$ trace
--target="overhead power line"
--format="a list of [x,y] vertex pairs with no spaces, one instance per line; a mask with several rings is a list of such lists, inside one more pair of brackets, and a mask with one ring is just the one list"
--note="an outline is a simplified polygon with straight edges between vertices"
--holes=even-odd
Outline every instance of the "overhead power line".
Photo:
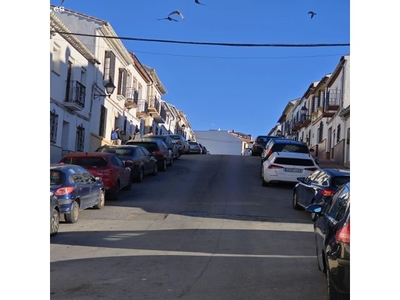
[[180,41],[176,40],[169,40],[151,39],[141,38],[127,37],[105,36],[101,36],[92,34],[88,34],[67,32],[55,31],[51,31],[51,33],[57,33],[61,34],[81,36],[96,37],[100,37],[110,39],[130,40],[134,41],[151,42],[167,43],[182,44],[203,45],[216,46],[244,47],[337,47],[350,46],[350,43],[329,43],[307,44],[296,44],[274,43],[264,43],[260,44],[256,43],[228,43],[206,42]]

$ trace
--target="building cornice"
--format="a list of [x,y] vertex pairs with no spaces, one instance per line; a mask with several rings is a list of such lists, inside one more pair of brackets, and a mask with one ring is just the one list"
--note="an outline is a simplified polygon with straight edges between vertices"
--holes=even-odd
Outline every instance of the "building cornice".
[[152,68],[147,66],[144,66],[147,71],[153,79],[154,83],[154,85],[157,89],[161,95],[163,95],[167,93],[166,89],[165,88],[159,78],[155,70],[155,69]]
[[134,65],[133,59],[123,44],[120,39],[112,38],[106,38],[107,36],[114,37],[118,37],[118,36],[113,29],[110,24],[111,23],[107,23],[103,25],[100,29],[100,32],[105,36],[98,36],[103,38],[109,46],[109,47],[117,52],[118,53],[114,53],[119,56],[120,60],[122,60],[125,66],[125,67],[131,64]]
[[[93,63],[94,64],[101,64],[97,59],[83,43],[75,36],[72,33],[68,28],[68,27],[64,25],[62,21],[58,18],[54,12],[50,12],[51,27],[51,31],[60,32],[59,34],[89,61]],[[61,32],[65,32],[69,34],[64,34]]]
[[328,81],[326,85],[328,88],[331,87],[336,80],[339,75],[343,69],[344,66],[346,61],[347,61],[348,56],[342,56],[339,62],[331,76]]
[[147,84],[152,84],[153,82],[152,78],[151,77],[146,70],[137,57],[134,53],[130,52],[129,53],[134,62],[134,66],[135,68],[142,77]]

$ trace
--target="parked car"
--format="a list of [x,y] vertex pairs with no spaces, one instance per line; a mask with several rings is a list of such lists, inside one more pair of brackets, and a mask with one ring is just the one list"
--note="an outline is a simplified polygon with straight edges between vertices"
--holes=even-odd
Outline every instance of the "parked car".
[[137,145],[142,146],[145,148],[156,157],[158,166],[158,169],[162,171],[166,171],[167,170],[167,166],[172,166],[173,164],[174,158],[173,160],[172,152],[169,150],[167,145],[161,140],[130,140],[128,141],[127,141],[126,145]]
[[50,191],[50,237],[54,236],[58,233],[60,221],[60,209],[57,197],[55,196],[53,192]]
[[298,183],[294,186],[293,193],[292,204],[294,209],[304,209],[311,204],[318,203],[323,205],[329,202],[334,193],[344,184],[350,181],[350,170],[334,169],[327,169],[325,168],[317,170],[308,176],[306,177],[301,177],[297,178]]
[[203,144],[199,143],[200,146],[202,151],[201,154],[210,154],[208,150],[207,149]]
[[306,144],[302,142],[291,139],[287,139],[279,138],[277,139],[271,139],[266,145],[261,155],[261,163],[262,163],[274,152],[293,152],[311,154],[314,150],[310,150]]
[[260,135],[256,137],[252,146],[252,156],[260,156],[264,149],[268,141],[272,139],[279,139],[279,137],[277,136]]
[[131,171],[131,181],[142,182],[145,175],[152,174],[150,175],[156,176],[158,173],[158,169],[157,160],[153,154],[149,152],[146,148],[138,145],[105,145],[98,148],[95,152],[113,153],[117,155],[121,158],[124,163],[129,162],[131,163],[130,167]]
[[181,155],[180,146],[174,142],[170,136],[168,135],[144,135],[142,138],[143,141],[158,139],[164,141],[168,148],[169,149],[173,152],[172,153],[174,159],[178,159]]
[[188,142],[183,136],[179,135],[169,135],[173,141],[175,143],[179,145],[180,147],[181,154],[188,154],[190,149],[189,143]]
[[261,170],[262,185],[267,186],[274,183],[283,182],[296,183],[298,177],[305,177],[309,175],[319,168],[310,154],[291,152],[273,152],[263,164]]
[[198,142],[191,141],[189,142],[190,150],[189,148],[189,153],[194,154],[200,154],[202,153],[202,149]]
[[318,268],[326,275],[328,291],[328,299],[350,299],[350,181],[338,189],[332,197],[331,201],[326,205],[318,204],[312,204],[306,207],[306,211],[316,215],[314,227]]
[[79,152],[68,154],[61,158],[60,163],[69,164],[73,164],[81,166],[88,170],[94,177],[98,177],[103,181],[107,199],[113,200],[117,200],[121,190],[130,190],[132,186],[131,173],[131,162],[128,161],[124,163],[116,154],[99,152],[90,152],[88,153]]
[[105,203],[104,190],[104,185],[100,178],[95,178],[92,174],[82,167],[78,165],[66,164],[55,164],[50,166],[50,192],[54,194],[57,198],[60,214],[64,214],[65,221],[68,223],[76,223],[78,220],[80,211],[92,207],[99,209],[103,208]]

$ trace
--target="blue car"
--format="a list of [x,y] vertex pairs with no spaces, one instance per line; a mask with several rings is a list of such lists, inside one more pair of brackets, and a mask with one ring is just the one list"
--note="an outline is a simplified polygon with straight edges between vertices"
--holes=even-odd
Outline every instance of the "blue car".
[[61,215],[63,213],[66,223],[76,223],[78,220],[80,211],[92,207],[98,209],[104,208],[105,202],[105,192],[104,185],[100,178],[95,178],[91,173],[81,166],[69,164],[58,164],[50,166],[50,192],[53,192],[57,198]]

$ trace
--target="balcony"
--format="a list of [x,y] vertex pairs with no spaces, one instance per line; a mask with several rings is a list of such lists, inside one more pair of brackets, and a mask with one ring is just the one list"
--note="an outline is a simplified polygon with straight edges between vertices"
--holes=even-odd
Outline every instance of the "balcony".
[[323,116],[326,117],[332,117],[340,107],[341,97],[341,90],[336,89],[334,90],[328,90],[325,100],[323,108]]
[[155,118],[160,117],[160,110],[161,104],[159,100],[155,97],[153,97],[150,101],[148,111],[149,109],[149,113],[151,113],[154,119]]
[[293,122],[292,130],[297,131],[302,127],[302,122],[301,120],[297,120]]
[[307,127],[311,122],[311,115],[303,115],[301,118],[301,127]]
[[85,107],[86,87],[79,82],[77,81],[72,81],[66,86],[68,87],[64,104],[67,108],[71,109],[76,111],[81,110]]
[[149,114],[149,112],[148,107],[149,107],[148,103],[146,99],[139,99],[138,102],[137,110],[136,115],[139,119],[147,117]]
[[126,91],[125,96],[127,100],[125,100],[125,106],[127,109],[136,108],[138,107],[138,101],[139,95],[138,91],[133,88],[126,88]]
[[166,111],[163,105],[159,105],[161,106],[160,113],[155,113],[151,112],[150,115],[152,118],[153,116],[154,121],[158,123],[165,123],[166,119]]

